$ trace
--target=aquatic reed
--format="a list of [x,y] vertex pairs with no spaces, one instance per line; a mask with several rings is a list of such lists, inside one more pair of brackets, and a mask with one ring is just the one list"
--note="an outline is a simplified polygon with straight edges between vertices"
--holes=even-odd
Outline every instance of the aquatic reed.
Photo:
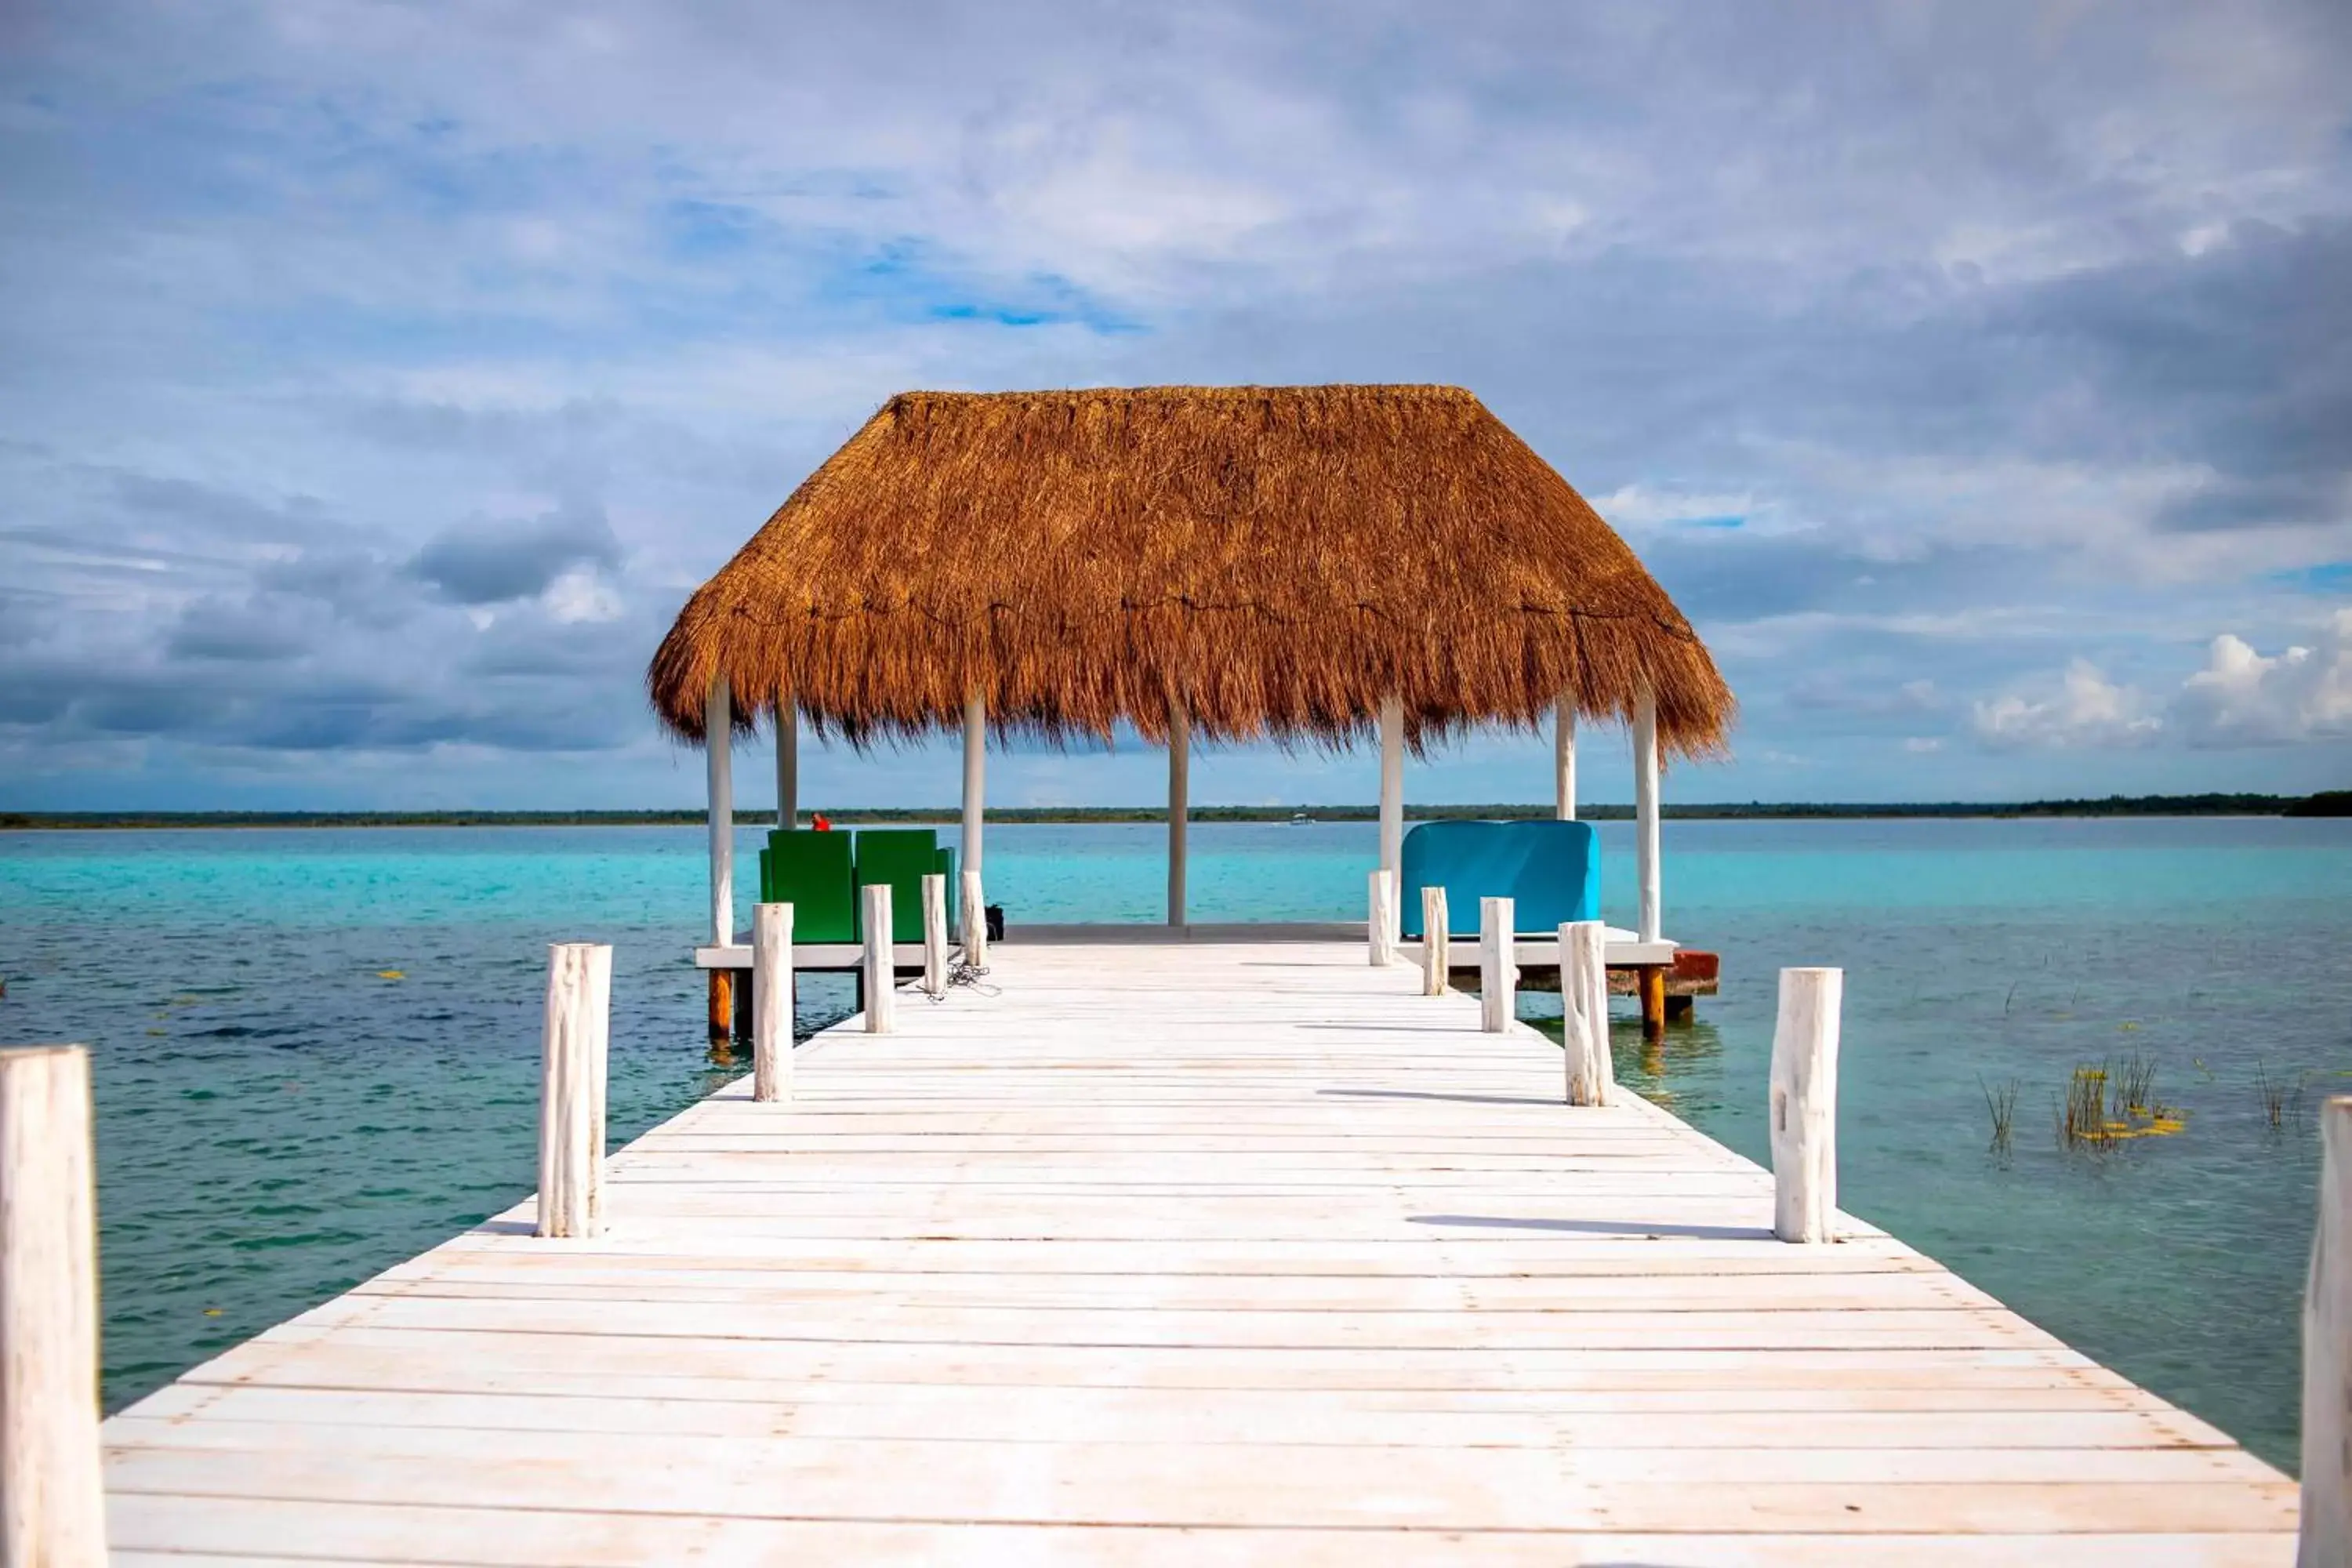
[[1979,1085],[1987,1102],[1991,1122],[1990,1151],[2005,1157],[2011,1152],[2014,1113],[2022,1085],[2015,1079],[2008,1079],[1997,1089],[1986,1084],[1979,1075]]
[[2156,1096],[2157,1063],[2134,1052],[2119,1063],[2079,1064],[2074,1070],[2054,1120],[2060,1147],[2104,1152],[2116,1142],[2141,1137],[2168,1135],[2183,1130],[2186,1119],[2180,1109],[2165,1104]]
[[2108,1121],[2106,1111],[2108,1068],[2104,1061],[2096,1067],[2081,1063],[2072,1072],[2058,1118],[2059,1142],[2063,1148],[2090,1147],[2103,1150],[2108,1141]]
[[2304,1084],[2300,1077],[2291,1084],[2286,1079],[2272,1077],[2263,1062],[2257,1060],[2257,1088],[2267,1126],[2273,1131],[2283,1131],[2288,1123],[2298,1118],[2303,1097]]

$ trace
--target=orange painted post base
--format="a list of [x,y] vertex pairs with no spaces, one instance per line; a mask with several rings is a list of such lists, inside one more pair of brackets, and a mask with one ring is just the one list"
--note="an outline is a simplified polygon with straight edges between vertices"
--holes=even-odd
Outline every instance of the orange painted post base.
[[1644,1035],[1657,1035],[1663,1032],[1666,1019],[1666,968],[1663,965],[1643,965],[1639,971],[1638,986]]
[[734,998],[736,977],[731,970],[713,969],[709,972],[709,1037],[715,1040],[731,1038],[734,1022]]

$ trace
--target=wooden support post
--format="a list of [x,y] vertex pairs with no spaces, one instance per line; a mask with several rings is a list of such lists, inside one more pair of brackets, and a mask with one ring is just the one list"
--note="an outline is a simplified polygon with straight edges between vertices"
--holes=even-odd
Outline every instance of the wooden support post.
[[1450,924],[1446,891],[1443,886],[1426,886],[1422,889],[1423,995],[1444,994],[1450,984]]
[[2301,1505],[2298,1568],[2318,1568],[2352,1563],[2352,1097],[2332,1097],[2323,1101],[2318,1118],[2322,1154],[2315,1228],[2302,1321],[2304,1357],[2301,1450]]
[[705,718],[709,866],[710,944],[719,947],[732,946],[734,910],[732,875],[733,817],[731,756],[732,709],[728,678],[723,673],[715,679],[708,695]]
[[968,696],[965,708],[962,741],[961,848],[963,867],[972,874],[983,870],[984,786],[986,703],[984,696],[975,690]]
[[1511,898],[1481,898],[1480,952],[1482,1027],[1486,1032],[1506,1032],[1516,1016],[1515,902]]
[[79,1046],[0,1049],[0,1564],[65,1568],[104,1568],[107,1558],[100,1439],[98,1291],[89,1079],[87,1052]]
[[1180,706],[1171,706],[1169,731],[1168,880],[1167,924],[1181,930],[1187,923],[1187,836],[1189,807],[1189,714]]
[[1576,714],[1575,699],[1572,693],[1564,693],[1557,700],[1555,712],[1555,815],[1557,820],[1576,820]]
[[776,817],[776,827],[789,830],[797,826],[797,710],[792,689],[784,687],[776,693],[774,723],[776,750],[775,765],[778,800]]
[[1780,971],[1778,1016],[1769,1073],[1769,1132],[1776,1191],[1774,1233],[1785,1242],[1832,1241],[1837,1207],[1836,1099],[1843,972],[1835,968],[1785,968]]
[[1644,1034],[1655,1037],[1663,1034],[1666,1013],[1666,965],[1643,965],[1637,972],[1637,986]]
[[794,979],[793,944],[793,906],[790,903],[761,903],[754,908],[752,989],[754,1003],[752,1031],[753,1077],[752,1099],[759,1103],[791,1100],[794,1012]]
[[612,948],[603,943],[551,944],[544,1016],[537,1235],[542,1237],[590,1237],[601,1231],[604,1100]]
[[892,890],[887,883],[872,883],[861,889],[861,916],[864,936],[862,968],[866,1032],[888,1033],[895,1028],[895,984]]
[[708,1036],[710,1040],[724,1040],[731,1037],[736,977],[732,969],[713,968],[708,972],[709,1004],[708,1008]]
[[984,973],[987,966],[987,931],[984,897],[982,876],[977,869],[967,868],[961,873],[961,900],[960,916],[963,932],[964,962],[974,972]]
[[920,894],[922,909],[924,968],[923,987],[927,994],[936,999],[946,995],[948,990],[947,879],[943,874],[927,874],[920,879]]
[[1402,700],[1393,694],[1381,699],[1378,719],[1380,745],[1379,867],[1385,870],[1401,873],[1401,848],[1403,833],[1402,772],[1404,725]]
[[1636,867],[1638,889],[1637,936],[1643,943],[1661,941],[1662,919],[1659,763],[1654,698],[1645,691],[1638,701],[1632,734],[1635,768]]
[[1559,928],[1559,981],[1563,1003],[1566,1053],[1566,1099],[1570,1105],[1597,1107],[1608,1105],[1613,1084],[1613,1064],[1609,1029],[1605,925],[1599,921],[1565,922]]
[[1374,967],[1384,967],[1393,963],[1398,925],[1396,905],[1397,879],[1393,872],[1382,868],[1369,874],[1370,917],[1368,925],[1370,961]]

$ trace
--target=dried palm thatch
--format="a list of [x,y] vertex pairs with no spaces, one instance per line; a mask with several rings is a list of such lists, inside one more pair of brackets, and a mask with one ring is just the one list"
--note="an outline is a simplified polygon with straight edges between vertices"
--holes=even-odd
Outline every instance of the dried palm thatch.
[[967,693],[984,694],[992,727],[1059,740],[1108,737],[1120,720],[1157,744],[1180,704],[1201,739],[1349,743],[1373,725],[1383,695],[1400,696],[1411,746],[1471,724],[1538,725],[1564,692],[1586,717],[1630,720],[1643,689],[1654,692],[1662,745],[1686,755],[1720,752],[1733,710],[1732,696],[1695,632],[1625,544],[1562,478],[1468,392],[1445,386],[1162,387],[976,395],[914,392],[895,396],[799,488],[729,564],[693,595],[659,648],[647,677],[653,704],[676,733],[699,741],[713,678],[728,673],[739,725],[793,703],[817,731],[859,744],[960,725]]

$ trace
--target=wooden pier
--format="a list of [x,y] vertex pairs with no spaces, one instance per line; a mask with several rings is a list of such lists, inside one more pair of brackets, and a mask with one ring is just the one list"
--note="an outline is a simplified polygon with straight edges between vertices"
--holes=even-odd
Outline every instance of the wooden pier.
[[1422,995],[1416,969],[1369,967],[1361,942],[1159,944],[997,946],[985,987],[898,995],[894,1034],[839,1026],[798,1051],[789,1103],[755,1104],[743,1079],[613,1154],[595,1239],[537,1239],[528,1203],[200,1367],[105,1423],[109,1527],[118,1563],[266,1562],[1285,1564],[2285,1564],[2294,1558],[2295,1486],[2211,1427],[2087,1360],[1908,1247],[1855,1221],[1830,1246],[1776,1241],[1769,1175],[1631,1094],[1601,1110],[1563,1105],[1563,1052],[1524,1026],[1483,1035],[1475,998]]

